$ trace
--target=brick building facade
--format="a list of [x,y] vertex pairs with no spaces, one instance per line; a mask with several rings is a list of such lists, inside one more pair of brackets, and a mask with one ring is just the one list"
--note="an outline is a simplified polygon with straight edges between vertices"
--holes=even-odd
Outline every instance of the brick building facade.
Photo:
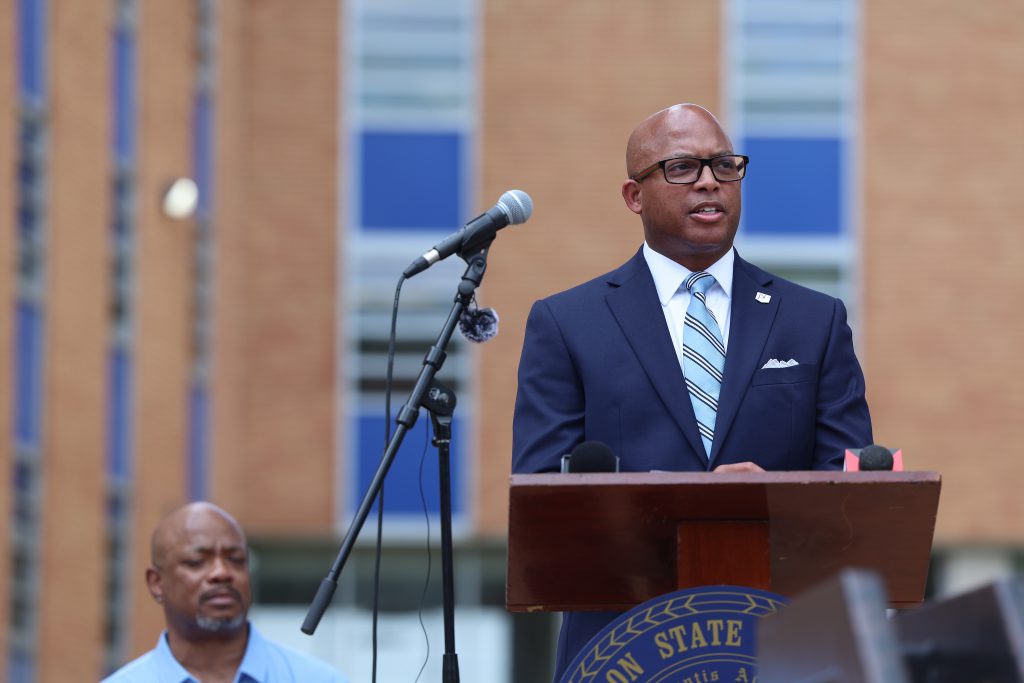
[[[391,293],[362,278],[363,269],[392,284],[391,261],[407,262],[446,232],[444,210],[414,225],[366,210],[372,200],[416,191],[399,162],[426,149],[449,155],[461,193],[450,204],[462,221],[514,186],[530,192],[536,205],[529,224],[501,232],[479,300],[501,313],[501,335],[480,349],[457,348],[450,363],[464,401],[462,480],[457,498],[460,552],[472,559],[477,604],[499,610],[516,367],[526,315],[533,300],[604,272],[624,261],[641,243],[640,224],[619,199],[625,139],[639,119],[678,100],[698,101],[719,112],[737,141],[767,149],[793,132],[773,132],[755,82],[759,46],[786,31],[804,31],[828,67],[830,41],[853,45],[840,134],[818,132],[797,141],[838,140],[842,182],[835,233],[792,236],[750,225],[744,254],[788,273],[819,273],[849,298],[878,441],[903,448],[909,467],[942,471],[944,486],[937,536],[936,588],[956,587],[956,563],[982,548],[990,571],[1013,569],[1024,537],[1012,445],[1024,435],[1024,391],[1014,383],[1022,331],[1013,309],[1024,279],[1024,195],[1013,188],[1024,159],[1024,92],[1024,10],[1010,2],[844,2],[835,22],[807,3],[788,3],[796,18],[781,28],[731,2],[621,5],[588,1],[451,0],[421,14],[416,3],[288,2],[110,0],[0,0],[0,150],[0,334],[0,355],[15,360],[0,403],[0,549],[0,650],[9,680],[47,682],[92,677],[151,647],[163,621],[143,586],[150,531],[162,514],[193,497],[209,497],[235,513],[259,551],[257,600],[299,603],[314,589],[353,510],[378,440],[359,437],[380,397],[370,363],[381,355],[370,330]],[[513,652],[508,681],[535,680],[544,673],[516,654],[548,639],[550,620],[516,621],[498,650]],[[160,210],[164,191],[176,177],[195,177],[203,194],[195,217],[176,221]],[[354,579],[338,596],[339,610],[366,603],[362,545]],[[429,294],[415,281],[404,294],[409,305],[442,306],[451,294]],[[747,184],[777,182],[764,156],[754,158]],[[371,150],[399,154],[371,186]],[[420,537],[404,528],[389,552],[405,559]],[[803,53],[776,62],[768,83],[782,83]],[[415,592],[401,567],[392,577],[395,595]],[[354,680],[365,652],[340,654]],[[810,201],[797,182],[785,203]],[[403,69],[420,75],[388,91]]]

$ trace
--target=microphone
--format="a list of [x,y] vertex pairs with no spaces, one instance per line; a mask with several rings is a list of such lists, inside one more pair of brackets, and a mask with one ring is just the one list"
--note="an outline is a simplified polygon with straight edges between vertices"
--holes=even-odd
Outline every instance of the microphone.
[[903,471],[902,451],[898,449],[890,449],[883,446],[873,444],[859,449],[847,449],[845,453],[845,462],[844,467],[845,471]]
[[461,229],[445,238],[407,267],[403,273],[404,277],[408,279],[425,270],[434,264],[454,254],[472,250],[492,240],[498,230],[509,225],[515,225],[523,223],[531,217],[533,205],[532,200],[526,192],[519,190],[509,190],[502,194],[496,205],[470,221]]
[[880,471],[885,470],[892,471],[894,463],[892,455],[887,448],[876,445],[870,445],[862,449],[859,460],[859,466],[861,471]]
[[607,472],[619,472],[619,459],[606,444],[600,441],[590,440],[578,444],[570,454],[563,455],[561,461],[561,473]]

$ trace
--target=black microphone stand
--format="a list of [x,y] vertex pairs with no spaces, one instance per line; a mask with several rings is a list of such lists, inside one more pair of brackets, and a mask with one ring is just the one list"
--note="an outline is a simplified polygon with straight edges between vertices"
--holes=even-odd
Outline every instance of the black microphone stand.
[[[458,288],[450,313],[436,342],[425,355],[422,368],[408,399],[396,418],[397,427],[389,442],[376,472],[349,527],[337,556],[327,576],[323,579],[309,608],[301,629],[307,636],[314,633],[337,588],[339,577],[406,433],[414,426],[428,391],[438,386],[434,378],[446,359],[446,349],[463,311],[473,299],[477,287],[481,284],[487,265],[487,251],[493,239],[493,235],[489,240],[477,242],[458,254],[469,263]],[[450,480],[449,474],[447,442],[439,458],[444,460],[441,485],[441,508],[442,548],[444,571],[444,615],[446,648],[443,664],[443,683],[459,683],[457,656],[454,652],[454,611],[451,533]]]
[[434,433],[432,442],[438,449],[442,569],[443,599],[443,615],[445,642],[442,671],[442,683],[459,683],[459,672],[457,655],[455,649],[454,614],[454,578],[451,524],[451,501],[450,450],[452,417],[456,402],[455,394],[435,378],[424,400],[424,405],[430,414]]

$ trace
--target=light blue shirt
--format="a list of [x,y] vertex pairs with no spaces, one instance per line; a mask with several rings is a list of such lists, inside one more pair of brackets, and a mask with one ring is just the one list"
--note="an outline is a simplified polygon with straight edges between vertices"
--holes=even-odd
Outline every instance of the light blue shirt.
[[[324,662],[263,638],[250,622],[248,644],[233,683],[347,683],[340,673]],[[165,630],[161,635],[155,648],[120,669],[100,683],[202,683],[188,672],[174,657],[169,646]]]

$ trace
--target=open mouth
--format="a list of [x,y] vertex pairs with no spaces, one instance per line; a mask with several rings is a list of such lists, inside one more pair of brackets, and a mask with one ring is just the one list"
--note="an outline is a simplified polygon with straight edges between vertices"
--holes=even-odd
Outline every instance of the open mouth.
[[699,204],[691,210],[689,215],[702,222],[714,222],[725,216],[724,208],[719,204],[715,202],[707,202]]

